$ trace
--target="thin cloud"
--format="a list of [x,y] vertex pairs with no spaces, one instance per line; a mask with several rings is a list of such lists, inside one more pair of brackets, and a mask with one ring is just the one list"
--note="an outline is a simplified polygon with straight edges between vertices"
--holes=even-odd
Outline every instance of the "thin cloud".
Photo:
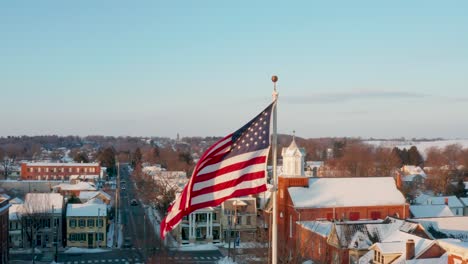
[[284,96],[281,100],[287,103],[298,104],[321,103],[341,103],[359,100],[381,100],[404,99],[416,99],[430,96],[422,93],[411,92],[395,91],[348,91],[346,92],[322,93],[311,94],[300,96]]

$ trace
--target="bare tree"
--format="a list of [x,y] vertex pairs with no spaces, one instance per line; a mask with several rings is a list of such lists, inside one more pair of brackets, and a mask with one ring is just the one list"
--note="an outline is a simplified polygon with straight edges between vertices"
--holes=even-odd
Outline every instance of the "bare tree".
[[[33,264],[34,262],[35,247],[39,244],[37,238],[39,233],[46,229],[50,229],[53,225],[53,213],[54,209],[49,194],[43,193],[35,193],[33,198],[27,196],[32,194],[27,194],[26,198],[21,211],[21,221],[23,229],[23,233],[25,234],[31,248],[33,256]],[[56,208],[56,210],[61,210],[61,208]]]
[[11,168],[15,163],[17,155],[16,154],[14,151],[9,152],[3,151],[1,148],[0,150],[0,158],[1,162],[0,165],[2,169],[3,173],[4,179],[7,179],[8,175],[10,174]]

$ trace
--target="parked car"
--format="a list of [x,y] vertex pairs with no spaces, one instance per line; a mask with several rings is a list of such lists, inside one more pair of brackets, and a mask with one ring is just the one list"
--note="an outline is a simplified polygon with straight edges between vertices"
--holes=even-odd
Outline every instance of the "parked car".
[[132,246],[131,239],[130,237],[126,237],[125,236],[124,241],[122,245],[123,248],[131,248]]
[[132,199],[130,203],[133,207],[134,206],[138,205],[138,201],[136,199]]

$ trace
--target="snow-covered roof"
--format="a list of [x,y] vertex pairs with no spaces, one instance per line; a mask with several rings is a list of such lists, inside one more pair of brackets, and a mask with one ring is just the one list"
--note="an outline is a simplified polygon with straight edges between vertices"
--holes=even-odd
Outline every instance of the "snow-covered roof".
[[3,194],[0,194],[0,201],[4,200],[8,200],[12,198],[11,197],[5,193],[1,193]]
[[442,239],[438,240],[438,242],[441,247],[445,249],[448,253],[457,255],[461,256],[465,259],[468,259],[468,242],[464,242],[459,240],[453,239]]
[[459,199],[455,196],[431,196],[424,194],[422,194],[417,197],[416,196],[415,202],[416,204],[425,205],[423,204],[430,205],[445,205],[445,204],[446,198],[448,202],[448,206],[452,208],[463,207],[463,205]]
[[436,258],[432,258],[418,259],[406,260],[405,264],[436,264],[449,263],[448,260],[448,254],[446,253],[440,257]]
[[70,175],[69,178],[70,180],[83,179],[81,180],[91,179],[95,179],[99,178],[99,175]]
[[55,189],[60,188],[61,190],[68,191],[74,190],[77,191],[93,191],[97,190],[96,186],[92,183],[88,182],[80,182],[76,184],[72,184],[64,183],[60,184],[53,187]]
[[461,202],[466,206],[464,207],[468,207],[468,197],[461,197],[463,198],[459,198]]
[[405,263],[400,261],[406,259],[406,242],[411,239],[415,242],[415,255],[416,259],[419,256],[432,246],[436,242],[433,240],[425,239],[418,236],[406,233],[398,230],[394,232],[389,236],[385,238],[383,242],[374,244],[370,249],[378,248],[382,253],[387,254],[401,253],[400,257],[392,263]]
[[107,206],[104,204],[89,203],[85,203],[83,204],[68,204],[67,209],[67,214],[66,212],[67,217],[86,216],[107,216]]
[[414,218],[439,217],[454,216],[453,212],[450,209],[447,205],[411,205],[410,207],[410,211]]
[[22,204],[12,204],[9,209],[9,219],[10,221],[14,221],[18,220],[24,211],[23,206]]
[[341,247],[353,248],[362,249],[367,249],[374,243],[381,241],[390,234],[395,231],[399,229],[403,221],[396,222],[392,221],[384,222],[381,221],[380,223],[363,223],[359,222],[355,224],[351,223],[335,223],[334,227],[340,243]]
[[420,177],[425,178],[428,176],[424,176],[419,174],[410,174],[412,175],[407,175],[402,177],[402,180],[406,182],[413,182],[416,178]]
[[424,177],[427,177],[426,173],[424,171],[421,167],[412,165],[405,165],[402,167],[402,171],[406,174],[415,175],[420,175]]
[[422,225],[427,232],[431,236],[435,239],[444,238],[455,238],[464,241],[468,242],[468,216],[456,216],[452,217],[441,217],[435,218],[413,219],[409,220],[412,222],[416,222]]
[[10,204],[21,204],[25,202],[21,199],[17,197],[14,198],[9,201]]
[[58,193],[27,193],[25,197],[24,208],[25,212],[29,214],[30,213],[55,213],[57,214],[62,212],[63,202],[63,196]]
[[326,208],[335,207],[358,206],[400,205],[405,204],[405,199],[401,192],[396,187],[395,180],[391,177],[367,177],[365,178],[309,178],[309,187],[292,187],[288,188],[294,207],[299,208]]
[[45,162],[26,162],[26,165],[29,166],[67,166],[82,167],[99,166],[99,163],[63,163]]
[[324,161],[306,161],[306,166],[313,167],[319,167],[324,165]]
[[110,200],[111,198],[112,197],[108,194],[102,191],[81,191],[78,197],[79,199],[88,200],[93,198],[100,194],[104,196],[108,199]]
[[299,221],[301,222],[296,222],[304,228],[309,230],[320,235],[324,237],[327,237],[330,233],[332,229],[333,225],[333,223],[329,221]]

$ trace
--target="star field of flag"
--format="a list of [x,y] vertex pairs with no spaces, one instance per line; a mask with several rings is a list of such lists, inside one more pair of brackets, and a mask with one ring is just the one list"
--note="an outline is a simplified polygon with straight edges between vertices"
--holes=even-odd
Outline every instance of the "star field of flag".
[[268,107],[248,123],[232,134],[232,140],[233,143],[230,151],[227,155],[227,157],[234,156],[244,153],[250,152],[262,149],[269,147],[270,136],[269,132],[270,128],[270,118],[271,108],[274,105],[271,105]]

